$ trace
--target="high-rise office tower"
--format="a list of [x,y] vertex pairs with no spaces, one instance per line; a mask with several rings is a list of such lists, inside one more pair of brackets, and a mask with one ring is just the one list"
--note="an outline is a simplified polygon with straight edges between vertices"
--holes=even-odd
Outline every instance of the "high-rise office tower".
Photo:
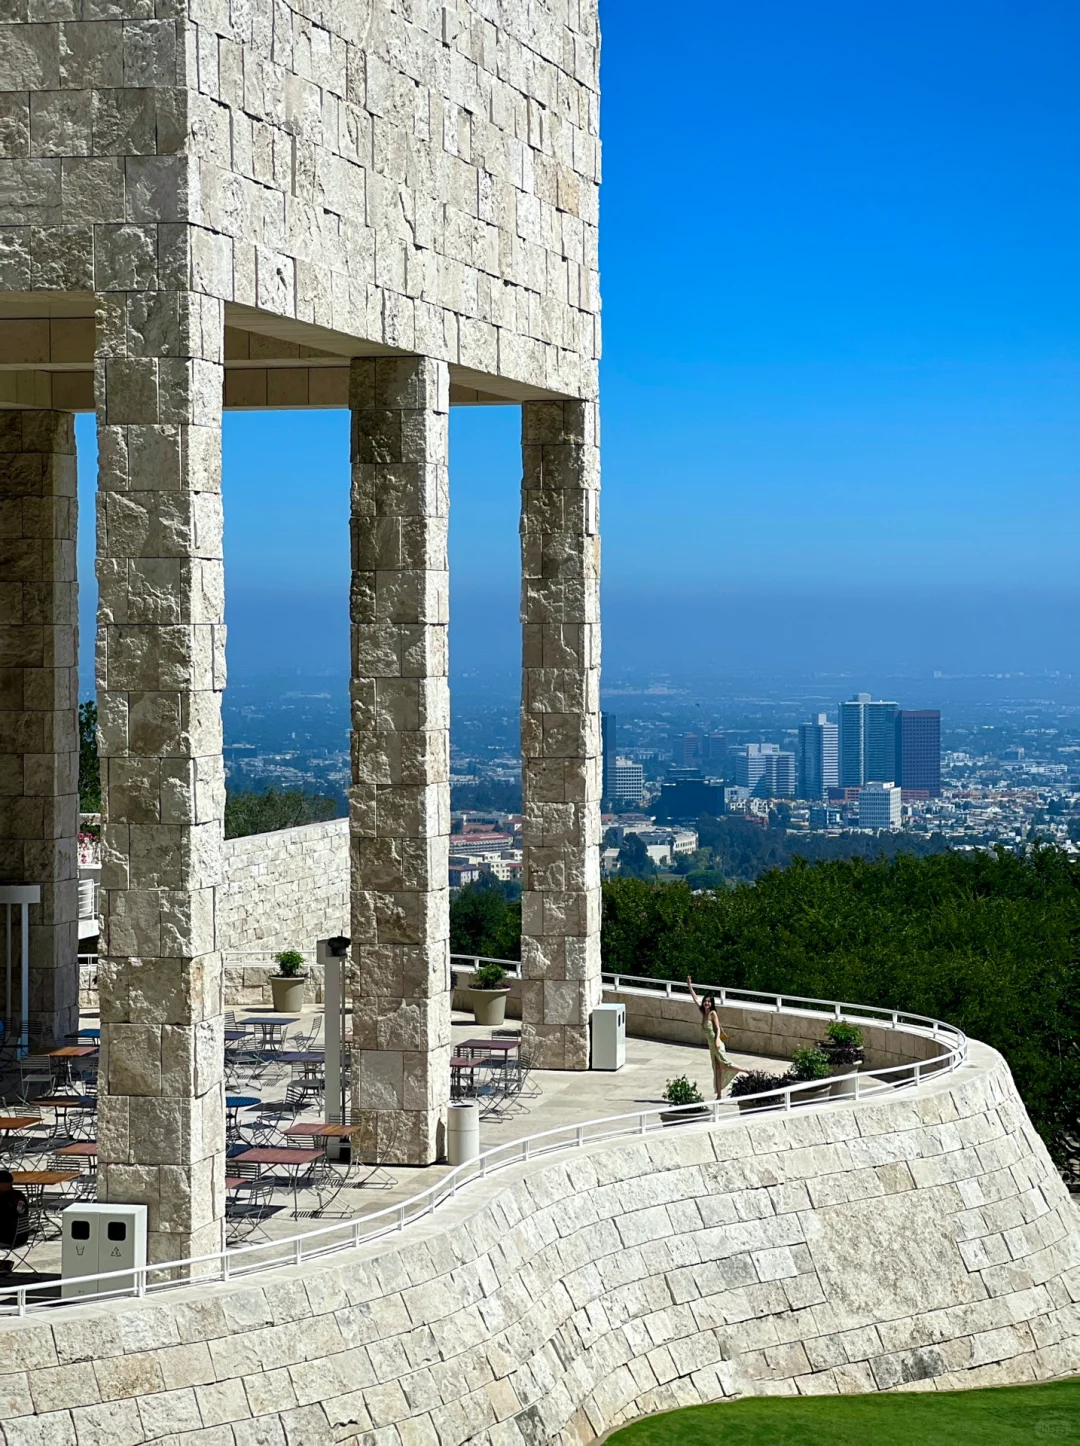
[[616,752],[616,717],[613,713],[601,712],[602,773],[602,800],[607,803],[614,799]]
[[780,749],[777,744],[746,744],[735,752],[735,785],[748,789],[758,797],[794,797],[796,789],[795,754]]
[[705,772],[710,776],[724,777],[727,765],[727,742],[725,733],[712,733],[704,735],[702,742],[703,746],[703,754],[702,761]]
[[896,752],[896,718],[898,710],[897,703],[872,699],[868,693],[859,693],[839,705],[839,785],[844,786],[859,786],[868,782],[895,782],[897,773]]
[[797,754],[798,796],[807,799],[819,799],[824,797],[828,787],[836,787],[839,782],[839,726],[829,721],[826,714],[820,712],[813,721],[800,725],[798,732]]
[[925,791],[928,797],[939,797],[941,792],[940,763],[940,710],[899,710],[895,722],[895,751],[897,770],[895,781],[907,790]]

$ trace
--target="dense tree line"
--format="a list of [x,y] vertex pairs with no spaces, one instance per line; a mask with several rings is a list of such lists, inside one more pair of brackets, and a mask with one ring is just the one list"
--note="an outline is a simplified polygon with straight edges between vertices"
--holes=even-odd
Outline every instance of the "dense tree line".
[[905,833],[871,835],[851,832],[835,835],[790,832],[783,826],[762,828],[735,814],[716,818],[705,814],[698,821],[699,850],[695,855],[679,857],[676,866],[695,888],[717,887],[725,880],[750,881],[772,868],[787,868],[797,857],[811,862],[847,858],[873,859],[903,855],[923,856],[947,851],[948,844],[940,835],[927,836]]
[[229,792],[226,800],[224,826],[225,838],[234,838],[284,829],[331,819],[338,816],[338,803],[334,798],[301,790],[280,790],[271,788],[263,792],[251,791]]
[[[1034,1121],[1062,1165],[1077,1151],[1068,1141],[1080,1134],[1080,865],[1055,847],[1039,846],[1023,856],[1009,851],[806,862],[768,871],[756,881],[695,892],[685,880],[617,878],[603,887],[603,961],[609,971],[756,989],[899,1008],[946,1019],[1003,1052]],[[461,889],[450,907],[453,951],[519,958],[520,905],[497,885]]]
[[1038,847],[1025,856],[1006,851],[795,863],[766,873],[754,883],[696,893],[687,884],[618,879],[604,885],[603,950],[604,969],[715,984],[888,1006],[945,1018],[1001,1051],[1008,1061],[1032,1118],[1061,1161],[1069,1151],[1065,1137],[1077,1133],[1080,1100],[1080,866],[1055,847]]

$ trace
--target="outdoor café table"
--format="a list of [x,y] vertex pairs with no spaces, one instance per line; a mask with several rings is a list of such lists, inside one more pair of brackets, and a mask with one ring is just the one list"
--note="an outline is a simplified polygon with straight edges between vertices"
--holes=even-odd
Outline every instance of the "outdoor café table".
[[227,1095],[225,1100],[227,1115],[227,1131],[234,1132],[239,1131],[239,1122],[238,1115],[240,1110],[252,1107],[261,1103],[261,1098],[253,1095]]
[[69,1045],[47,1052],[50,1059],[57,1062],[54,1066],[54,1071],[59,1073],[62,1069],[65,1082],[69,1085],[73,1083],[72,1074],[72,1063],[76,1060],[85,1060],[97,1056],[99,1052],[98,1045]]
[[55,1156],[85,1159],[90,1162],[90,1167],[95,1169],[98,1152],[98,1144],[97,1140],[75,1142],[57,1149],[52,1152]]
[[34,1101],[34,1106],[53,1110],[59,1127],[63,1115],[63,1128],[67,1131],[69,1114],[73,1112],[84,1117],[93,1117],[97,1109],[98,1101],[96,1096],[69,1094],[60,1094],[41,1097]]
[[261,1033],[261,1044],[265,1047],[282,1043],[288,1027],[300,1022],[299,1018],[279,1015],[251,1016],[238,1022],[249,1030],[258,1029]]
[[506,1058],[511,1053],[519,1048],[520,1042],[519,1038],[477,1038],[464,1041],[457,1047],[461,1051],[469,1051],[475,1053],[485,1053]]
[[461,1097],[467,1089],[472,1089],[475,1084],[475,1073],[478,1062],[475,1058],[468,1056],[455,1055],[450,1058],[451,1084],[451,1097],[456,1099]]
[[39,1202],[43,1200],[45,1190],[51,1186],[69,1183],[79,1178],[79,1171],[56,1171],[52,1170],[26,1171],[21,1170],[12,1172],[14,1186],[25,1191],[29,1203]]
[[294,1208],[294,1218],[298,1217],[298,1197],[299,1178],[301,1171],[311,1166],[315,1161],[324,1157],[325,1151],[319,1148],[271,1147],[258,1147],[242,1151],[232,1157],[233,1162],[288,1171],[292,1189]]

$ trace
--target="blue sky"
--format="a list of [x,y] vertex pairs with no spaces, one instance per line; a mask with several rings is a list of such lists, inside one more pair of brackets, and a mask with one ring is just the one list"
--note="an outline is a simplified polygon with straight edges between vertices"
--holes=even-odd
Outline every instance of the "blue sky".
[[[640,0],[604,4],[602,255],[605,608],[609,665],[664,658],[664,619],[719,668],[735,658],[723,639],[755,616],[790,617],[809,607],[831,637],[806,663],[840,659],[881,666],[900,650],[904,666],[1080,667],[1074,557],[1080,532],[1080,299],[1076,275],[1080,131],[1075,86],[1080,8],[1047,0],[888,0],[874,5],[796,0],[657,5]],[[347,564],[347,427],[343,413],[226,417],[227,565],[235,667],[253,662],[282,597],[307,600],[313,625],[334,635]],[[513,658],[517,564],[517,411],[456,411],[452,425],[452,554],[457,666]],[[985,597],[996,619],[993,637],[974,637],[972,600]],[[914,605],[906,625],[896,597],[907,593]],[[844,617],[859,612],[862,631],[846,634]],[[647,657],[637,622],[652,618]]]

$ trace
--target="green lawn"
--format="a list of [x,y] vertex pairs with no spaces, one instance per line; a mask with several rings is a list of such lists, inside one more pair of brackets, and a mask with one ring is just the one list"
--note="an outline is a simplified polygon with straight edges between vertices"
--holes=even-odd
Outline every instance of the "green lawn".
[[1076,1379],[1030,1386],[937,1393],[805,1397],[745,1398],[735,1402],[690,1408],[651,1417],[612,1433],[609,1446],[749,1446],[924,1446],[1020,1446],[1050,1446],[1059,1441],[1080,1443],[1080,1380]]

